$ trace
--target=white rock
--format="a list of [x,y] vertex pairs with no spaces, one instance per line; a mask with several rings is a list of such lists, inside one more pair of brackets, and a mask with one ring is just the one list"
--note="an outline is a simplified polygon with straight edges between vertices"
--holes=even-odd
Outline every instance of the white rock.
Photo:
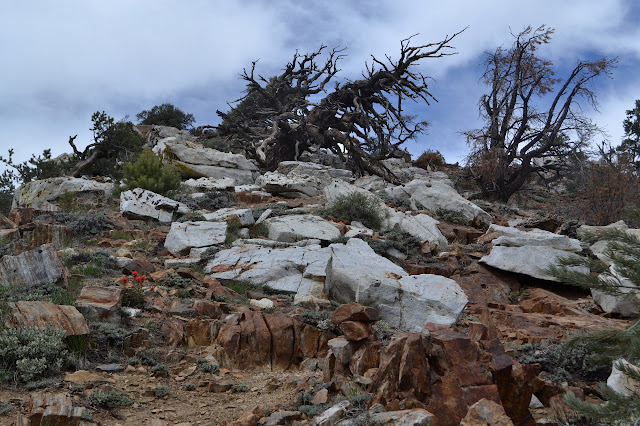
[[371,415],[371,424],[404,426],[434,426],[438,423],[436,417],[431,413],[424,409],[416,408],[417,409],[392,411],[379,413],[375,413]]
[[428,241],[430,245],[435,247],[446,245],[447,241],[437,227],[438,221],[425,214],[420,214],[413,216],[396,210],[387,206],[380,198],[365,190],[341,181],[335,181],[325,188],[325,195],[327,199],[327,203],[330,204],[340,197],[344,196],[348,196],[353,193],[358,193],[367,197],[373,201],[384,217],[382,229],[387,231],[397,225],[404,231],[409,233],[422,241]]
[[273,212],[273,210],[271,209],[266,209],[259,217],[256,221],[255,223],[256,225],[261,223],[269,217]]
[[385,222],[384,229],[391,229],[397,225],[402,230],[410,234],[420,240],[421,242],[428,241],[430,246],[434,247],[441,247],[447,245],[447,241],[436,225],[440,222],[425,214],[412,215],[392,209],[387,207],[388,211],[388,216]]
[[65,177],[56,177],[45,179],[32,181],[21,186],[15,190],[12,205],[12,209],[19,208],[32,208],[41,210],[56,211],[60,210],[57,205],[51,203],[58,200],[63,194],[68,193],[74,194],[74,199],[85,197],[89,198],[96,197],[110,197],[114,187],[113,183],[100,182],[93,180],[81,178]]
[[347,169],[335,168],[313,162],[295,161],[284,161],[279,163],[277,171],[280,173],[287,175],[292,175],[316,177],[328,182],[332,181],[334,179],[340,179],[351,183],[354,179],[353,172]]
[[486,226],[490,224],[492,219],[491,216],[475,204],[464,198],[447,182],[441,179],[417,179],[408,183],[404,186],[404,190],[409,194],[418,208],[422,207],[432,211],[440,209],[461,213],[467,219],[471,222],[477,225]]
[[346,244],[331,244],[331,262],[327,270],[326,293],[331,295],[334,299],[342,303],[355,302],[374,307],[379,310],[384,320],[393,327],[415,332],[421,332],[428,322],[440,324],[453,325],[468,301],[464,293],[455,281],[441,276],[427,274],[410,276],[400,267],[389,260],[376,254],[362,239],[351,239]]
[[607,385],[617,392],[625,396],[631,396],[640,394],[640,382],[637,381],[624,374],[622,371],[617,368],[618,361],[627,367],[640,373],[640,367],[630,363],[624,359],[619,359],[621,360],[614,361],[612,371],[607,381]]
[[533,394],[532,393],[531,400],[529,406],[530,410],[531,409],[543,408],[544,406],[540,400]]
[[336,424],[344,415],[345,411],[352,405],[348,400],[344,400],[339,402],[312,419],[310,424],[313,426],[328,426]]
[[232,279],[246,281],[258,286],[266,284],[277,290],[295,293],[300,297],[307,295],[314,297],[321,297],[324,287],[327,266],[331,256],[329,248],[323,248],[316,244],[305,246],[294,246],[283,248],[274,248],[251,244],[247,244],[218,252],[214,259],[210,260],[205,268],[206,271],[228,269],[221,272],[212,272],[211,277],[222,279]]
[[165,248],[174,255],[184,254],[194,247],[207,247],[223,243],[225,241],[227,224],[224,222],[212,222],[200,221],[198,222],[173,222],[164,244]]
[[255,178],[258,174],[257,166],[242,155],[222,152],[192,142],[181,141],[179,142],[166,142],[162,151],[163,164],[169,165],[176,169],[183,176],[196,178],[203,177],[208,177],[216,179],[230,178],[235,180],[240,185],[253,183]]
[[252,306],[258,307],[262,309],[267,309],[274,308],[274,303],[271,299],[263,298],[259,300],[254,299],[250,299],[249,303]]
[[595,302],[607,313],[617,313],[624,317],[636,317],[640,315],[640,288],[634,285],[632,281],[618,274],[615,269],[614,264],[609,267],[611,275],[619,279],[621,285],[626,286],[617,288],[621,294],[614,295],[605,293],[595,289],[591,289],[591,293]]
[[542,246],[570,252],[581,252],[582,248],[578,240],[569,238],[569,237],[538,229],[533,229],[529,231],[525,231],[515,228],[496,225],[492,224],[487,231],[487,233],[495,233],[499,236],[492,241],[493,245],[507,246],[512,247],[535,246]]
[[202,190],[223,190],[236,187],[236,180],[232,178],[228,177],[224,177],[219,179],[203,177],[198,179],[189,179],[182,183],[191,188]]
[[200,257],[187,257],[189,258],[171,259],[165,259],[164,264],[165,269],[176,269],[182,267],[191,267],[195,265],[200,261]]
[[403,159],[397,158],[391,158],[380,161],[402,182],[407,182],[417,178],[422,178],[427,176],[428,172],[422,168],[414,167],[411,163],[407,162]]
[[255,223],[252,210],[248,208],[247,209],[227,208],[223,208],[210,213],[203,214],[204,218],[209,221],[222,221],[233,215],[237,216],[242,226],[249,226]]
[[176,201],[153,192],[139,188],[120,193],[120,212],[127,217],[140,218],[152,218],[162,222],[171,222],[173,217],[173,213],[177,211],[185,212],[189,210],[187,206]]
[[300,239],[313,238],[328,241],[335,239],[341,236],[340,231],[330,222],[317,216],[309,214],[304,214],[300,215],[287,215],[270,218],[264,221],[269,230],[269,238],[276,241],[287,242],[293,242]]
[[292,198],[297,198],[314,197],[320,195],[326,183],[322,179],[312,176],[286,175],[276,172],[267,172],[256,179],[256,184],[261,186],[264,190],[272,194]]
[[[480,259],[479,262],[503,270],[522,274],[545,280],[558,281],[558,279],[548,274],[545,269],[552,265],[557,265],[559,257],[565,257],[571,254],[570,252],[555,249],[543,246],[530,246],[518,247],[494,246],[489,254]],[[581,267],[576,269],[581,272],[588,272],[588,269]]]

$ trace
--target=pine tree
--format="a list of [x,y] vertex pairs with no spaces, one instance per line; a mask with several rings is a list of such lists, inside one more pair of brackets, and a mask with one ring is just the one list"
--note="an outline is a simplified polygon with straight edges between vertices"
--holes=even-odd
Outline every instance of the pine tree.
[[[603,240],[608,242],[605,252],[606,260],[597,260],[575,256],[561,259],[558,266],[549,267],[549,272],[567,284],[589,289],[595,289],[610,294],[617,295],[640,291],[640,239],[624,230],[614,228],[587,235],[584,240],[590,243]],[[611,362],[615,360],[614,366],[630,381],[640,383],[640,319],[626,330],[606,330],[578,335],[568,339],[567,344],[582,342],[594,353],[600,355],[600,361]],[[625,424],[640,424],[640,388],[636,386],[619,393],[604,383],[600,383],[597,388],[605,402],[601,404],[593,404],[579,400],[571,391],[565,395],[565,399],[570,406],[587,417],[600,421]],[[576,270],[575,266],[586,266],[590,268],[591,273],[581,273]],[[633,215],[640,218],[640,210],[636,210]]]
[[138,187],[160,194],[165,194],[169,191],[177,189],[181,182],[179,174],[169,167],[163,166],[161,159],[154,154],[151,149],[146,148],[134,163],[125,163],[123,167],[123,174],[124,172],[123,182],[131,189]]

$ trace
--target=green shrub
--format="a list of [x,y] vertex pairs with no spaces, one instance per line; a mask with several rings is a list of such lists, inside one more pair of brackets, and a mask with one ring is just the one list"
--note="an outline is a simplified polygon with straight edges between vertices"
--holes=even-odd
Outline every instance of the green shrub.
[[121,394],[115,390],[111,390],[107,393],[100,389],[94,389],[86,400],[89,406],[97,407],[98,406],[105,408],[111,409],[123,406],[127,406],[132,404],[133,402],[128,396]]
[[418,255],[422,247],[421,240],[401,229],[396,225],[394,228],[382,234],[381,239],[375,239],[365,235],[362,237],[376,253],[383,256],[387,256],[387,251],[392,248],[397,250],[410,257]]
[[169,370],[168,366],[162,363],[159,363],[152,367],[152,371],[153,371],[155,375],[163,377],[165,377],[169,375]]
[[384,321],[380,320],[375,323],[372,327],[376,334],[379,340],[383,342],[385,345],[390,342],[391,338],[395,331],[391,326]]
[[469,219],[464,216],[461,211],[456,211],[439,208],[433,213],[436,218],[448,223],[451,223],[468,226],[471,223]]
[[232,389],[234,392],[243,393],[248,392],[250,389],[248,385],[244,384],[240,384],[238,385],[234,385],[233,384]]
[[168,387],[163,385],[158,385],[160,386],[157,386],[153,389],[155,397],[160,398],[165,396],[169,394],[169,390]]
[[147,148],[142,152],[137,160],[133,163],[125,163],[123,167],[123,181],[127,187],[131,189],[139,187],[159,194],[165,194],[169,191],[177,189],[180,185],[181,181],[179,174],[171,168],[163,166],[160,158],[155,155],[151,149]]
[[0,330],[0,380],[14,377],[18,380],[25,382],[41,377],[56,374],[70,362],[70,355],[64,342],[64,331],[52,328],[39,329],[33,328],[21,328]]
[[11,411],[13,407],[11,403],[9,402],[0,402],[0,415],[6,414],[7,413]]
[[217,373],[219,370],[219,366],[218,364],[205,362],[204,364],[201,364],[201,368],[206,372],[213,374]]
[[174,127],[179,129],[184,130],[192,126],[195,121],[194,115],[185,113],[183,111],[171,104],[166,103],[161,105],[152,107],[151,110],[144,110],[136,115],[136,118],[144,125],[158,125]]
[[352,221],[358,221],[367,227],[378,230],[381,227],[384,216],[381,206],[376,198],[359,192],[352,192],[351,194],[338,196],[326,209],[326,213],[337,218]]
[[196,387],[194,383],[185,383],[183,386],[183,390],[187,391],[191,391],[195,390]]
[[308,418],[312,418],[320,414],[326,410],[326,405],[322,404],[316,404],[312,405],[302,405],[298,407],[298,411],[302,412],[308,416]]
[[47,379],[43,379],[41,380],[28,382],[25,386],[25,388],[29,391],[45,388],[52,385],[54,381]]

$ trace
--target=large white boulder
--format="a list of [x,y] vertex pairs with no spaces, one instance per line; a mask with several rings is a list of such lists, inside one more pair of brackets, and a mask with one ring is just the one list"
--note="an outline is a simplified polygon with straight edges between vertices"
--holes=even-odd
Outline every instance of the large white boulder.
[[477,226],[488,226],[492,219],[490,215],[475,204],[461,196],[454,188],[448,179],[443,179],[438,175],[430,179],[415,179],[405,185],[403,189],[409,194],[411,199],[418,209],[424,208],[432,211],[441,210],[446,210],[460,213],[473,224]]
[[[548,274],[545,270],[551,265],[557,265],[560,257],[565,257],[571,254],[570,252],[559,250],[544,246],[526,246],[522,247],[494,246],[489,254],[481,258],[478,262],[503,270],[527,275],[535,278],[553,281],[559,281],[558,279]],[[580,267],[579,271],[583,272],[586,270]]]
[[223,152],[191,142],[182,141],[180,142],[166,142],[162,151],[163,164],[169,165],[176,169],[182,176],[195,178],[208,177],[216,179],[231,178],[235,180],[238,185],[252,184],[258,173],[258,167],[242,155]]
[[225,241],[227,225],[226,222],[215,222],[200,221],[196,222],[173,222],[164,244],[165,248],[174,255],[180,255],[188,253],[191,248],[206,247],[221,244]]
[[172,222],[174,212],[187,213],[189,210],[187,206],[176,201],[153,192],[140,188],[135,189],[122,192],[120,196],[120,212],[127,217],[140,218],[152,218],[162,222]]
[[24,184],[15,190],[12,204],[12,208],[20,208],[24,207],[50,211],[59,211],[58,205],[52,204],[60,199],[62,195],[67,193],[74,194],[74,199],[83,198],[91,199],[94,197],[110,197],[114,187],[113,183],[80,178],[66,177],[55,177],[52,178],[37,180]]
[[533,229],[526,231],[511,227],[508,227],[492,224],[487,231],[487,234],[493,234],[498,236],[492,240],[492,244],[496,245],[513,247],[536,246],[542,246],[570,252],[581,252],[582,248],[579,241],[568,237],[539,229]]
[[630,279],[624,277],[617,272],[615,266],[611,265],[608,270],[612,277],[610,278],[615,284],[619,284],[625,287],[618,287],[620,294],[613,295],[595,289],[591,289],[591,293],[595,302],[601,307],[604,312],[609,313],[617,313],[624,317],[638,317],[640,314],[640,287],[636,287]]
[[295,301],[306,300],[310,298],[324,298],[323,292],[325,284],[326,270],[331,256],[329,248],[323,248],[318,244],[280,248],[263,246],[255,244],[246,244],[218,252],[204,269],[214,277],[220,279],[230,279],[246,281],[256,285],[268,285],[276,290],[296,293]]
[[278,172],[267,172],[256,179],[256,184],[260,186],[265,191],[275,195],[292,198],[297,198],[314,197],[322,194],[323,189],[326,184],[322,179],[312,176],[302,176],[295,174],[286,175]]
[[332,223],[318,216],[307,214],[301,214],[299,215],[288,215],[273,217],[265,220],[264,222],[267,226],[269,230],[269,238],[276,241],[285,242],[294,242],[301,239],[317,239],[330,241],[340,237],[341,233]]
[[224,177],[219,179],[203,177],[196,179],[189,179],[182,183],[191,188],[198,190],[206,190],[210,191],[223,190],[233,188],[236,186],[236,180],[232,178],[228,177]]
[[400,267],[389,260],[376,254],[365,241],[354,238],[343,244],[331,244],[331,262],[327,270],[326,291],[336,300],[343,303],[354,302],[374,307],[379,310],[384,320],[394,327],[409,331],[418,332],[422,331],[427,323],[453,325],[469,300],[455,281],[441,276],[428,274],[410,276]]
[[382,213],[383,219],[382,230],[388,230],[392,229],[396,226],[417,238],[423,242],[428,241],[430,246],[436,247],[446,245],[447,241],[440,231],[437,227],[438,221],[425,214],[412,215],[398,211],[388,206],[377,196],[366,190],[342,181],[334,181],[325,188],[324,192],[328,204],[335,202],[338,198],[355,193],[361,194],[372,200],[377,209]]

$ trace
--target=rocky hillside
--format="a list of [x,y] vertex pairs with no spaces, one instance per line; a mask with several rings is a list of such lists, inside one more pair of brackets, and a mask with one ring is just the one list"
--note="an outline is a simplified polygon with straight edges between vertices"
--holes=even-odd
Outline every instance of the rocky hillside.
[[[205,148],[187,133],[156,125],[148,136],[149,146],[182,175],[183,187],[167,197],[139,188],[125,191],[115,198],[113,182],[64,177],[31,182],[16,190],[11,215],[0,218],[0,313],[4,326],[0,339],[0,423],[20,425],[267,425],[290,424],[337,425],[508,425],[561,424],[583,421],[561,398],[568,389],[585,400],[598,401],[597,380],[606,380],[611,369],[588,369],[584,352],[559,345],[567,336],[585,330],[624,328],[640,311],[640,301],[635,293],[615,297],[597,292],[591,294],[561,284],[545,269],[567,254],[604,257],[603,245],[590,246],[579,239],[588,228],[534,211],[468,200],[455,189],[455,171],[428,171],[401,160],[385,160],[385,165],[404,183],[394,186],[375,176],[355,177],[334,154],[321,150],[279,165],[276,171],[263,173],[242,155]],[[613,225],[636,235],[640,232],[618,222]]]

